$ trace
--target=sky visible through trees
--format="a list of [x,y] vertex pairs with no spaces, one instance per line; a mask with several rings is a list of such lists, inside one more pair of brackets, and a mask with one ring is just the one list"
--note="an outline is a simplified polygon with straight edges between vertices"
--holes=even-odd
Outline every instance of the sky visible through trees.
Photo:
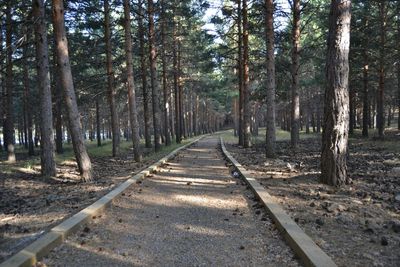
[[[320,201],[331,198],[318,191],[319,186],[333,195],[341,193],[362,199],[360,205],[379,204],[382,208],[372,218],[382,215],[388,220],[392,218],[389,213],[398,214],[400,194],[397,179],[400,175],[400,1],[390,0],[154,0],[40,0],[24,1],[2,0],[0,4],[0,178],[0,195],[8,195],[10,201],[2,207],[14,212],[14,206],[25,201],[20,199],[20,188],[29,188],[36,182],[87,186],[103,179],[102,172],[115,178],[120,169],[131,174],[178,147],[203,135],[222,136],[245,167],[259,169],[265,179],[277,174],[283,181],[268,181],[290,189],[289,177],[299,189],[303,181],[314,189],[305,192],[305,198]],[[330,208],[332,203],[308,203],[336,215]]]

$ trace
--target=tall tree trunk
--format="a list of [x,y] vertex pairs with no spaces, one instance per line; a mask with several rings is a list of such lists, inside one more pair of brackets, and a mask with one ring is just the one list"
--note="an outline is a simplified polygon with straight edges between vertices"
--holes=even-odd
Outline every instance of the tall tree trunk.
[[240,147],[244,145],[244,131],[243,118],[244,112],[243,105],[244,101],[243,86],[243,42],[242,19],[242,0],[238,0],[238,11],[237,9],[238,17],[237,23],[238,27],[238,77],[239,99],[239,113],[238,132],[239,137],[238,139]]
[[63,106],[63,100],[62,102],[63,95],[62,88],[60,85],[60,75],[59,71],[60,69],[58,65],[57,64],[57,55],[56,46],[54,46],[54,56],[53,54],[54,66],[55,68],[53,78],[54,76],[55,106],[54,110],[55,112],[55,125],[56,137],[55,139],[56,151],[58,154],[62,154],[64,152],[63,147],[63,138],[64,140],[63,130],[62,126],[63,126],[62,116]]
[[164,0],[161,0],[161,37],[162,47],[161,45],[162,51],[162,72],[163,94],[163,101],[164,129],[165,143],[168,147],[171,143],[171,137],[169,121],[169,114],[170,110],[169,103],[170,94],[169,93],[169,89],[167,85],[167,72],[166,51],[165,53],[166,47],[165,35],[166,27],[166,15],[165,6],[166,4]]
[[24,110],[25,115],[24,115],[26,122],[26,136],[28,148],[28,155],[32,156],[34,153],[33,132],[32,112],[31,101],[30,102],[31,97],[30,92],[29,78],[28,63],[28,47],[26,44],[24,47],[23,54],[24,62],[23,66],[24,84]]
[[140,144],[138,119],[136,103],[136,98],[134,86],[133,64],[132,53],[131,26],[130,11],[130,5],[129,0],[124,0],[124,11],[125,19],[124,23],[125,37],[125,45],[127,68],[127,75],[128,97],[129,113],[130,123],[132,134],[133,147],[134,157],[135,161],[140,162],[141,160]]
[[119,117],[115,101],[116,91],[114,85],[114,77],[112,57],[111,37],[110,20],[110,15],[109,0],[104,0],[104,29],[105,33],[104,35],[106,47],[106,66],[107,78],[108,94],[110,109],[111,120],[112,134],[112,156],[114,157],[119,155],[120,151],[120,136]]
[[[6,150],[6,147],[4,141],[5,136],[4,135],[6,131],[5,122],[5,116],[6,112],[5,109],[7,105],[6,102],[6,88],[4,87],[3,80],[3,76],[1,70],[0,73],[0,121],[1,125],[3,128],[3,140],[0,139],[0,151],[2,151],[4,145],[4,150]],[[0,19],[0,54],[3,54],[3,29],[4,21]],[[0,69],[3,69],[3,59],[4,58],[0,57]],[[3,141],[3,147],[1,143],[1,142]]]
[[299,92],[299,68],[300,38],[300,15],[301,11],[300,6],[300,0],[293,0],[293,18],[292,41],[292,90],[291,113],[291,144],[292,148],[296,149],[298,144],[299,138],[300,103]]
[[[24,137],[23,140],[23,144],[25,149],[28,149],[28,137],[27,139],[28,133],[27,117],[29,112],[28,109],[28,94],[26,94],[27,89],[29,91],[28,86],[29,88],[29,83],[28,62],[27,58],[28,52],[27,54],[28,47],[28,43],[24,45],[22,58],[23,56],[23,80],[24,92],[22,104],[23,104],[22,116],[23,118],[23,133]],[[25,26],[24,30],[26,33],[25,41],[27,42],[29,38],[29,34]]]
[[57,48],[57,59],[60,72],[61,83],[64,90],[64,94],[68,117],[73,146],[78,167],[83,180],[84,181],[88,181],[92,180],[92,169],[91,162],[84,143],[82,128],[80,120],[80,116],[77,104],[71,69],[70,61],[69,60],[68,45],[65,28],[64,15],[64,8],[62,0],[53,0],[53,25]]
[[[398,82],[397,86],[398,92],[397,106],[398,110],[398,130],[400,130],[400,50],[398,50],[397,53],[397,78]],[[397,43],[400,44],[400,16],[398,16],[397,25]],[[400,14],[400,2],[399,0],[397,7],[397,14]]]
[[97,96],[96,101],[96,130],[97,146],[100,147],[102,145],[101,140],[101,125],[100,112],[99,103],[99,99]]
[[199,98],[197,94],[195,94],[194,97],[194,102],[193,119],[193,129],[194,135],[199,135],[198,119],[199,113]]
[[181,143],[181,138],[182,140],[181,133],[182,135],[181,130],[180,120],[181,114],[180,107],[179,102],[180,104],[179,91],[179,80],[180,75],[178,67],[178,51],[177,53],[178,48],[177,39],[178,39],[177,34],[177,28],[175,19],[175,15],[174,13],[173,34],[173,67],[174,83],[174,87],[175,109],[175,129],[176,143]]
[[144,118],[144,126],[145,148],[152,148],[151,138],[151,134],[150,130],[151,126],[150,113],[149,102],[148,85],[147,87],[146,62],[145,41],[144,37],[145,33],[143,22],[143,18],[144,14],[143,9],[143,2],[139,1],[138,5],[139,9],[138,14],[138,27],[139,41],[140,51],[141,73],[142,87]]
[[45,16],[45,9],[43,0],[33,0],[33,16],[36,22],[35,25],[36,60],[37,66],[37,79],[40,97],[40,116],[41,146],[41,173],[45,176],[56,176],[56,170],[54,149],[53,126],[52,101],[51,96],[51,91],[49,67],[48,45],[47,38],[47,30]]
[[347,165],[346,161],[348,145],[349,107],[348,82],[349,70],[348,58],[350,43],[351,0],[332,0],[330,8],[328,46],[326,66],[326,76],[327,84],[325,95],[324,124],[322,138],[321,171],[320,181],[327,184],[337,186],[348,183],[350,180],[347,176]]
[[243,0],[243,10],[242,8],[243,18],[243,145],[245,149],[251,146],[250,131],[250,120],[251,116],[250,105],[249,78],[249,58],[248,29],[247,6],[247,0]]
[[6,83],[6,98],[5,123],[4,139],[4,143],[7,149],[7,161],[13,164],[16,160],[14,148],[14,120],[13,107],[14,109],[13,100],[13,62],[12,57],[13,53],[12,46],[12,6],[11,8],[12,1],[8,0],[6,10]]
[[173,86],[170,86],[169,91],[169,105],[170,109],[169,116],[170,114],[169,121],[171,136],[171,140],[175,138],[175,134],[174,119],[175,121],[174,112],[175,112],[174,107],[174,103],[173,90],[174,90]]
[[156,61],[157,55],[155,39],[154,18],[154,13],[153,0],[148,0],[148,8],[149,30],[149,49],[150,55],[149,55],[151,78],[152,97],[153,119],[154,141],[155,150],[156,152],[160,150],[161,146],[161,126],[160,107],[159,103],[160,91],[159,84],[157,76],[157,71],[156,67],[157,63]]
[[265,0],[266,15],[265,19],[266,23],[266,35],[267,57],[267,78],[266,89],[267,99],[266,130],[266,156],[270,158],[275,156],[276,129],[275,124],[275,73],[274,40],[274,34],[273,19],[274,7],[273,0]]
[[350,85],[349,94],[349,133],[351,136],[354,132],[356,116],[355,107],[355,92],[352,85]]
[[384,99],[385,77],[385,54],[386,32],[386,18],[387,16],[386,1],[379,1],[380,21],[380,37],[379,60],[379,81],[377,101],[377,125],[379,138],[384,138]]
[[[362,136],[364,137],[368,137],[369,119],[369,94],[368,90],[369,90],[368,86],[369,80],[369,67],[368,48],[367,43],[366,43],[363,48],[362,57],[363,55],[363,115]],[[369,1],[367,1],[365,6],[365,11],[363,19],[364,19],[364,24],[363,22],[365,29],[367,29],[368,29],[369,25],[369,21],[367,12],[369,12],[369,4],[368,6]],[[365,35],[366,35],[368,31],[366,30],[365,30]],[[366,38],[368,38],[367,35]]]
[[[185,112],[183,104],[184,99],[182,79],[181,58],[181,43],[179,39],[178,38],[177,51],[177,70],[179,74],[178,83],[178,90],[179,98],[178,96],[179,102],[179,111],[180,115],[179,116],[179,120],[181,139],[186,137],[185,127],[184,126],[185,116],[184,114]],[[178,24],[179,28],[180,24]]]
[[309,134],[310,132],[310,104],[308,98],[305,104],[306,105],[304,110],[305,112],[305,124],[306,134]]

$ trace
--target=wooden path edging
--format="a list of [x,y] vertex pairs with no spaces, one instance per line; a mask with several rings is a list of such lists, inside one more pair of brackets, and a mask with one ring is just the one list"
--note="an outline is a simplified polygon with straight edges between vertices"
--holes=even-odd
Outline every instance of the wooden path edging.
[[158,171],[160,167],[170,159],[177,155],[177,153],[195,143],[204,137],[204,135],[176,149],[156,162],[127,180],[89,206],[80,211],[71,217],[65,220],[58,225],[54,227],[47,233],[11,257],[7,260],[0,264],[0,267],[30,267],[34,265],[54,248],[61,244],[67,237],[76,231],[79,227],[92,219],[92,217],[97,215],[104,211],[106,207],[110,205],[112,201],[133,184],[154,172]]
[[220,142],[223,153],[226,157],[235,167],[240,173],[244,179],[264,205],[277,226],[277,227],[283,234],[288,244],[299,258],[305,266],[320,267],[333,267],[337,266],[329,256],[319,247],[315,243],[290,217],[282,208],[279,204],[274,201],[271,196],[261,184],[256,179],[252,177],[250,172],[246,170],[243,166],[234,159],[225,146],[222,137],[220,137]]

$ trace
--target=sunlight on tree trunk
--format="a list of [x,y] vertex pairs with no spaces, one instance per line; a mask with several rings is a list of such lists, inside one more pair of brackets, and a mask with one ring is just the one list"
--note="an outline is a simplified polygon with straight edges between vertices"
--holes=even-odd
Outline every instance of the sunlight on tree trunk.
[[243,24],[243,126],[243,148],[247,148],[251,147],[250,130],[250,121],[251,117],[250,110],[250,100],[249,81],[250,83],[249,74],[249,54],[248,31],[247,0],[243,0],[243,10],[242,8]]
[[149,53],[150,68],[151,80],[152,96],[153,118],[154,143],[154,147],[156,152],[161,149],[161,129],[160,104],[159,106],[160,100],[160,91],[158,79],[157,74],[157,63],[156,61],[157,55],[155,38],[154,19],[154,13],[153,0],[148,0],[148,8],[149,30],[149,49],[150,55]]
[[299,71],[300,65],[299,61],[300,47],[300,16],[301,12],[300,5],[300,0],[293,0],[293,18],[292,41],[292,64],[291,68],[292,74],[292,91],[291,114],[291,144],[292,148],[296,149],[299,141],[299,135],[300,113],[300,108],[299,85]]
[[132,50],[131,30],[130,7],[129,0],[124,0],[124,16],[125,44],[126,59],[127,65],[127,80],[129,115],[130,123],[132,134],[133,148],[134,158],[136,162],[141,162],[142,158],[140,151],[140,146],[139,129],[136,102],[134,83],[133,67]]
[[109,0],[104,0],[104,35],[106,47],[106,65],[107,79],[108,93],[110,109],[111,120],[112,136],[112,156],[114,157],[120,155],[120,136],[119,117],[116,105],[115,100],[116,91],[114,85],[114,77],[112,57],[111,36],[110,21],[110,17]]
[[349,107],[348,81],[349,69],[348,54],[349,56],[350,38],[351,0],[333,0],[331,3],[329,22],[328,46],[326,64],[326,73],[327,85],[325,93],[325,100],[324,121],[322,139],[321,172],[320,181],[330,185],[338,186],[351,182],[347,175],[347,165],[346,161],[348,145]]
[[37,79],[40,97],[40,118],[41,148],[41,171],[42,175],[47,177],[56,175],[56,171],[54,147],[53,128],[53,122],[52,105],[50,81],[47,35],[47,29],[45,19],[45,9],[43,0],[33,0],[33,16],[36,22],[35,25],[35,35],[36,53]]
[[60,69],[61,83],[64,90],[64,94],[68,117],[72,142],[79,171],[82,177],[82,180],[87,182],[92,180],[92,165],[85,146],[83,138],[82,125],[81,127],[80,115],[77,104],[70,63],[68,49],[68,45],[65,28],[64,15],[64,8],[62,0],[53,0],[53,11],[52,9],[53,17],[53,25],[57,48],[57,55],[58,65]]
[[266,157],[275,157],[275,151],[276,133],[275,122],[276,118],[275,113],[275,67],[274,44],[274,22],[273,17],[274,9],[273,0],[265,0],[265,4],[266,12],[265,16],[266,26],[266,39],[267,55],[267,59],[266,66],[267,64],[266,93],[266,103],[267,107],[266,122]]

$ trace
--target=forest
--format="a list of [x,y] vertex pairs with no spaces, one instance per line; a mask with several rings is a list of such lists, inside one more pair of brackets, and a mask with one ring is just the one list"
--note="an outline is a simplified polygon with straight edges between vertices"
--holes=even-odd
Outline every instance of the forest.
[[[42,0],[22,1],[2,0],[0,4],[0,266],[31,266],[174,266],[209,265],[260,266],[399,266],[400,257],[400,0],[120,0]],[[111,207],[92,214],[60,239],[65,242],[43,254],[38,244],[64,222],[128,183],[134,183],[113,197]],[[296,226],[320,255],[315,256],[285,228],[285,224]],[[40,252],[21,263],[15,259],[30,244]],[[286,215],[283,224],[270,203],[276,203]],[[136,235],[130,239],[124,238],[123,230]],[[68,261],[68,255],[75,255],[76,260]],[[207,254],[207,246],[216,248]]]

